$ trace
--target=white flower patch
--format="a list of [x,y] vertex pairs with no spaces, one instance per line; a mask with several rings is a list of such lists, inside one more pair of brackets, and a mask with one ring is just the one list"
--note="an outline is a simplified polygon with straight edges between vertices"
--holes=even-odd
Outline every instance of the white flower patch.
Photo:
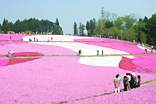
[[[27,36],[22,39],[25,41],[29,41],[29,38],[33,40],[31,41],[34,41],[34,37],[38,39],[38,41],[49,41],[47,40],[52,41],[73,41],[75,39],[86,39],[91,38],[92,40],[92,37],[86,37],[76,36],[62,35],[35,35],[31,36]],[[50,39],[53,38],[52,40]]]
[[134,56],[128,56],[124,55],[122,56],[130,59],[134,59]]
[[79,63],[89,65],[98,66],[113,67],[118,67],[120,62],[122,58],[121,56],[106,56],[102,57],[81,57],[79,61],[78,60]]

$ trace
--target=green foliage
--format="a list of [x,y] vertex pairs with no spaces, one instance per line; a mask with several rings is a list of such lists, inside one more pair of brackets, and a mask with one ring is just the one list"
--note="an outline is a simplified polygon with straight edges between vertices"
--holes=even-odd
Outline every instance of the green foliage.
[[[58,34],[59,35],[63,34],[63,30],[62,29],[59,25],[59,21],[57,17],[56,22],[57,23],[53,24],[53,34]],[[50,29],[50,28],[49,27],[49,29]]]
[[96,22],[95,18],[91,19],[93,20],[87,21],[86,25],[86,29],[88,34],[88,36],[95,35]]
[[74,31],[74,35],[77,35],[78,34],[77,25],[75,21],[74,24],[74,28],[73,26]]
[[84,24],[83,25],[80,21],[79,26],[79,35],[82,36],[83,36],[85,27]]
[[113,21],[108,21],[110,20],[106,21],[105,26],[106,28],[110,28],[114,26]]
[[156,14],[153,14],[151,18],[147,21],[146,27],[148,32],[147,39],[147,43],[152,45],[156,46]]
[[25,33],[23,34],[33,34],[33,32],[29,30],[27,30],[23,32]]
[[86,25],[86,29],[87,31],[89,37],[90,35],[90,25],[89,21],[87,21]]
[[140,32],[140,42],[142,43],[146,43],[146,34],[144,32]]
[[8,20],[5,20],[5,17],[2,25],[2,31],[4,31],[4,33],[7,33],[7,31],[14,31],[16,33],[23,32],[27,30],[29,30],[35,33],[51,32],[54,34],[63,34],[62,28],[59,26],[59,22],[57,18],[56,20],[56,23],[50,22],[52,21],[44,20],[42,19],[41,21],[37,19],[33,18],[31,18],[27,20],[26,19],[22,21],[19,20],[19,19],[13,24],[12,22],[8,22]]
[[126,29],[128,30],[124,32],[123,37],[125,40],[131,41],[135,40],[136,34],[134,28],[133,27],[128,29]]

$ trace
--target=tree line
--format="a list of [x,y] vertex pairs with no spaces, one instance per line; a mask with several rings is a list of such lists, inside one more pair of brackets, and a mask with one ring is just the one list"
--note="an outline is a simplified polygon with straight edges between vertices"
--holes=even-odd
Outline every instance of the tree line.
[[18,19],[13,25],[13,23],[8,21],[8,20],[4,18],[2,25],[0,23],[0,32],[7,33],[7,31],[14,31],[16,33],[29,32],[33,33],[37,34],[36,33],[40,34],[50,32],[53,34],[63,34],[63,31],[59,24],[59,22],[58,18],[57,18],[55,23],[47,20],[40,20],[33,18],[31,18],[27,20],[26,19],[22,21],[21,21]]
[[101,13],[101,17],[96,22],[95,18],[92,19],[86,22],[86,25],[85,25],[80,22],[79,24],[79,28],[77,28],[77,25],[75,21],[73,27],[75,36],[77,34],[78,34],[82,36],[86,35],[84,32],[85,28],[87,31],[87,35],[89,36],[99,35],[106,38],[111,38],[125,40],[131,41],[136,40],[134,41],[146,44],[145,43],[155,46],[156,46],[156,14],[153,14],[151,18],[148,19],[146,16],[142,19],[141,17],[138,21],[134,14],[117,17],[117,15],[113,13],[107,12],[109,11],[104,11],[103,7],[102,6]]

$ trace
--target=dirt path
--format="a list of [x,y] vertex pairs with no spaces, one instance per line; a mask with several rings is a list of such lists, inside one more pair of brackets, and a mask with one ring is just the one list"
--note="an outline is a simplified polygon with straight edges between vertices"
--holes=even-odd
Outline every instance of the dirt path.
[[139,56],[152,55],[156,55],[156,53],[152,53],[154,54],[112,54],[98,55],[79,55],[81,56],[75,55],[52,55],[38,56],[19,56],[11,57],[3,56],[5,57],[0,57],[1,58],[10,58],[8,59],[13,58],[31,58],[44,57],[100,57],[113,56]]

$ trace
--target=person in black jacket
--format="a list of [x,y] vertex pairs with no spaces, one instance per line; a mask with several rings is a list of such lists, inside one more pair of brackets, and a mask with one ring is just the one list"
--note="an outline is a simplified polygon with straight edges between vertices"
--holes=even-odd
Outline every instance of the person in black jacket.
[[137,80],[136,87],[140,87],[141,79],[139,74],[137,77],[138,79]]

